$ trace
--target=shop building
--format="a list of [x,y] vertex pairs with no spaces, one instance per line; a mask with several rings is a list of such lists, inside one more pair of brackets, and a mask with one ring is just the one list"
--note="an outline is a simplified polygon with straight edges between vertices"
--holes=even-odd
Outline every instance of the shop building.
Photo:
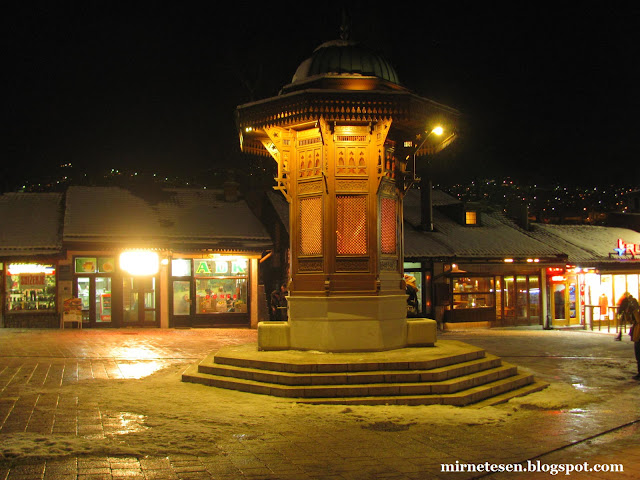
[[58,264],[63,258],[62,236],[61,229],[63,210],[63,195],[56,193],[31,194],[17,193],[7,193],[0,196],[0,216],[2,223],[0,234],[0,298],[2,306],[0,310],[0,325],[13,328],[34,327],[42,328],[56,325],[58,318]]
[[[405,198],[404,219],[405,247],[404,257],[405,275],[415,276],[420,305],[418,315],[434,318],[445,328],[533,325],[544,325],[546,306],[545,287],[546,269],[564,266],[567,258],[562,250],[536,239],[503,213],[471,204],[465,204],[437,190],[432,191],[430,205],[426,205],[418,190],[410,190]],[[425,230],[424,210],[429,210],[429,223],[434,228]]]
[[[259,261],[273,246],[267,231],[236,190],[157,189],[133,191],[115,187],[70,187],[64,196],[58,195],[59,205],[57,221],[49,227],[58,234],[57,250],[40,260],[47,283],[43,287],[45,292],[55,291],[55,302],[47,302],[48,322],[34,322],[34,315],[25,315],[22,322],[13,319],[14,288],[3,288],[4,326],[57,326],[60,322],[63,300],[78,297],[82,302],[82,327],[212,327],[221,326],[250,327],[258,324]],[[29,258],[22,255],[19,269],[9,267],[4,256],[5,278],[21,275],[18,285],[22,290]],[[15,242],[29,242],[24,229]],[[26,198],[46,198],[46,194],[22,194]],[[31,219],[26,204],[22,210],[24,219]]]
[[547,284],[546,294],[549,299],[548,318],[550,328],[574,326],[586,328],[615,330],[617,326],[616,316],[619,302],[625,292],[629,292],[636,298],[640,298],[640,232],[625,228],[581,225],[565,225],[533,224],[531,233],[541,241],[567,253],[567,264],[546,270]]

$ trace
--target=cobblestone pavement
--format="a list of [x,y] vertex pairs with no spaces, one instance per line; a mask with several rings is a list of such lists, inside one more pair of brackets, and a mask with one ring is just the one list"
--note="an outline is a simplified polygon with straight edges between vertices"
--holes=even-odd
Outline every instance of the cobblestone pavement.
[[[255,330],[227,329],[158,330],[152,329],[88,330],[38,330],[0,329],[0,480],[15,479],[216,479],[345,480],[368,479],[550,479],[553,466],[567,463],[576,469],[597,465],[623,465],[624,472],[572,472],[571,479],[640,479],[640,384],[630,378],[636,372],[631,341],[613,342],[613,335],[578,331],[545,331],[534,329],[498,329],[441,333],[440,337],[464,341],[481,347],[553,384],[545,391],[495,407],[463,408],[436,406],[314,406],[297,404],[288,400],[217,389],[179,381],[183,369],[223,346],[257,341]],[[494,473],[459,471],[483,464],[536,466],[545,472]],[[442,472],[442,464],[451,464],[458,472]]]

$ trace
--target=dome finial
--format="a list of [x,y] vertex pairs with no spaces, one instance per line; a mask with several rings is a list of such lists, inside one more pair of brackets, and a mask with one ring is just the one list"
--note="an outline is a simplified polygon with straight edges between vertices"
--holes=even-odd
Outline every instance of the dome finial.
[[346,9],[342,8],[342,23],[340,27],[340,39],[344,41],[348,41],[350,36],[350,24],[348,16]]

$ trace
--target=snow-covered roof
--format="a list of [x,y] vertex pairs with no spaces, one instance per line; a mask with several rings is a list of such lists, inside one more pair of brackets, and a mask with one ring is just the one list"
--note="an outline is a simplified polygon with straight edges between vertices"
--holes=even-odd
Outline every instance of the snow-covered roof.
[[187,246],[206,245],[214,249],[218,245],[223,248],[237,241],[245,246],[270,244],[271,240],[265,228],[243,199],[233,202],[225,201],[220,191],[182,188],[158,190],[146,193],[134,192],[118,187],[70,187],[67,192],[64,225],[64,241],[114,243],[126,241],[130,244],[138,242],[148,245],[173,243]]
[[440,257],[444,256],[490,258],[502,258],[506,256],[539,257],[553,257],[562,256],[562,251],[535,238],[500,212],[481,212],[481,225],[465,226],[438,210],[449,205],[460,205],[459,201],[437,190],[432,193],[434,232],[423,232],[419,231],[421,217],[420,212],[420,192],[416,190],[409,190],[404,200],[405,238],[405,258],[420,257]]
[[59,193],[6,193],[0,196],[0,217],[2,224],[0,231],[0,256],[8,257],[57,254],[62,251],[61,223],[62,213],[62,201],[63,195]]
[[623,228],[585,225],[533,224],[533,235],[541,241],[565,252],[568,256],[568,261],[572,263],[617,263],[630,260],[629,256],[620,257],[614,249],[618,247],[618,238],[629,244],[640,244],[640,233],[633,230]]

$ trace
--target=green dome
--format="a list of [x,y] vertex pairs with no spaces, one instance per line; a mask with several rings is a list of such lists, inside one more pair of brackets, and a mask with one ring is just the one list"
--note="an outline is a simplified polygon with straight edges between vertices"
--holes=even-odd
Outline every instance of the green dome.
[[311,57],[302,62],[293,76],[292,85],[297,83],[304,82],[315,77],[328,75],[337,76],[352,76],[356,75],[378,78],[391,83],[399,85],[399,80],[396,71],[387,60],[380,55],[357,43],[345,40],[335,40],[321,45],[315,49]]

